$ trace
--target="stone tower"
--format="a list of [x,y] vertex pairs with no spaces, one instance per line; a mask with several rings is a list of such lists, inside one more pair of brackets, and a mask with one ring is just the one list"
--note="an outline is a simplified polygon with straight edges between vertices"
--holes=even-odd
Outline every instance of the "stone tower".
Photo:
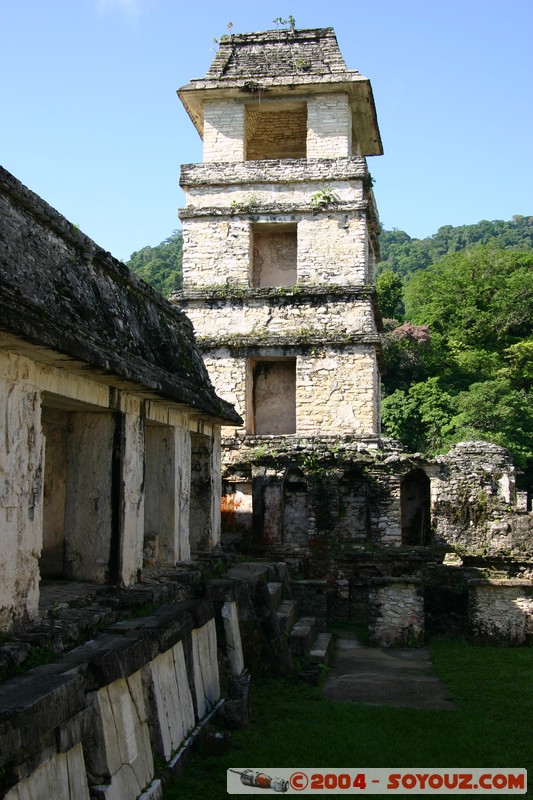
[[244,420],[244,431],[225,427],[227,461],[237,449],[256,447],[262,442],[330,441],[340,437],[371,447],[378,446],[380,413],[379,324],[374,285],[379,225],[365,156],[382,154],[382,149],[370,81],[344,64],[333,29],[283,30],[224,36],[212,65],[203,79],[194,79],[178,93],[203,141],[203,164],[183,165],[180,183],[186,194],[186,205],[180,212],[183,228],[183,291],[177,299],[192,321],[216,392],[234,405]]

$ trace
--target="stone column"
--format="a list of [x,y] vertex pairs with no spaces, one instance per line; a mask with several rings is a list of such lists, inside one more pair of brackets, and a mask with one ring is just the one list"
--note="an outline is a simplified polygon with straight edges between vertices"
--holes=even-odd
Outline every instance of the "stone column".
[[123,436],[122,451],[122,466],[121,484],[122,488],[121,507],[121,524],[120,539],[121,543],[120,564],[120,580],[124,585],[128,585],[136,581],[143,564],[144,517],[144,424],[139,416],[129,413],[124,413],[122,423]]
[[38,559],[42,545],[42,484],[44,469],[44,451],[40,417],[40,399],[38,393],[27,383],[23,382],[24,377],[28,377],[22,364],[17,374],[17,365],[12,365],[14,373],[9,375],[9,362],[6,377],[0,377],[0,418],[2,422],[2,447],[0,451],[0,540],[2,544],[0,563],[0,630],[7,630],[13,622],[25,617],[35,617],[38,611],[39,593],[39,576]]

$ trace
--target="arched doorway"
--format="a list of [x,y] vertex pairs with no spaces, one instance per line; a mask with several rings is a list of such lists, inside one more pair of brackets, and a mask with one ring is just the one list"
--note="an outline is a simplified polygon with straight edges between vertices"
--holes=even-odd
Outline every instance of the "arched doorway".
[[402,545],[419,546],[428,544],[430,531],[430,480],[422,469],[416,469],[404,476],[401,481],[401,513]]

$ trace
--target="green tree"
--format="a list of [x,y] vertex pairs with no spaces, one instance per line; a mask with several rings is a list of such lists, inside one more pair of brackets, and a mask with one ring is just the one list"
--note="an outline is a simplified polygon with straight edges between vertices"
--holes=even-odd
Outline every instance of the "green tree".
[[181,230],[175,230],[170,236],[158,245],[154,247],[147,246],[133,253],[126,265],[141,278],[167,298],[171,293],[180,289],[182,285],[182,259],[183,239]]
[[391,318],[400,319],[404,312],[402,299],[403,291],[403,285],[401,279],[397,276],[392,269],[388,269],[381,272],[376,281],[376,290],[378,297],[380,312],[384,318]]
[[502,378],[494,381],[481,382],[472,384],[468,390],[459,394],[455,401],[457,412],[443,428],[443,439],[449,444],[463,440],[474,439],[487,440],[508,448],[512,453],[516,464],[527,472],[531,478],[533,470],[533,391],[515,388],[509,380]]
[[448,341],[461,348],[479,348],[491,351],[510,345],[532,332],[531,305],[533,301],[533,251],[524,253],[501,250],[491,245],[475,247],[444,257],[436,264],[412,277],[405,289],[406,317],[416,324],[428,324],[431,330],[446,336]]
[[412,451],[418,451],[428,455],[442,450],[444,444],[443,431],[450,423],[455,409],[453,398],[441,387],[438,377],[432,377],[425,381],[413,384],[407,391],[397,390],[383,400],[382,407],[382,423],[386,433],[402,442]]
[[377,271],[391,269],[402,278],[406,279],[420,269],[424,269],[446,255],[461,251],[478,244],[492,244],[500,249],[524,250],[533,248],[533,216],[516,215],[509,221],[498,220],[492,221],[482,220],[478,224],[454,227],[450,225],[441,226],[436,233],[429,237],[422,239],[411,238],[408,234],[400,230],[383,231],[380,237],[381,261]]

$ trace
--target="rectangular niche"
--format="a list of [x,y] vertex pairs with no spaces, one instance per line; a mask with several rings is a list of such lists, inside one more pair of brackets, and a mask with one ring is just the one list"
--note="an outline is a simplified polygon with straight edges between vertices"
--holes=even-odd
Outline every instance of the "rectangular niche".
[[252,266],[251,285],[256,288],[269,288],[293,286],[297,283],[297,223],[260,223],[252,225]]
[[285,358],[281,359],[262,359],[252,360],[251,369],[252,421],[253,428],[250,432],[256,435],[265,435],[292,434],[296,432],[296,358]]
[[307,138],[307,108],[305,103],[296,103],[280,108],[277,103],[270,108],[268,102],[257,106],[248,106],[246,112],[246,160],[260,160],[306,158]]

